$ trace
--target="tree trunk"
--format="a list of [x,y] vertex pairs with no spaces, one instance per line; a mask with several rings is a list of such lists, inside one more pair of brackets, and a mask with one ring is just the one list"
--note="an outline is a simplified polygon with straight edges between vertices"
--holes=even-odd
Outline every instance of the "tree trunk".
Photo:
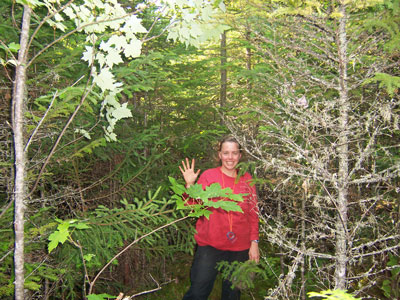
[[301,250],[303,254],[301,260],[301,278],[300,299],[302,300],[306,300],[306,270],[305,268],[306,258],[304,254],[306,251],[306,204],[308,192],[308,181],[309,180],[305,179],[302,186],[304,190],[304,191],[301,204],[301,213],[300,211],[301,219]]
[[346,25],[347,19],[345,6],[342,2],[340,9],[342,16],[339,21],[339,26],[337,35],[337,39],[339,62],[339,99],[338,103],[339,115],[339,133],[338,142],[339,146],[337,147],[339,163],[337,192],[338,190],[337,203],[336,236],[336,250],[335,285],[336,289],[346,289],[346,273],[348,257],[347,256],[347,223],[348,201],[348,165],[349,157],[348,146],[349,136],[348,123],[350,104],[349,106],[347,79],[347,46]]
[[12,118],[14,138],[15,160],[15,186],[14,190],[15,208],[14,224],[15,238],[14,262],[15,266],[15,300],[24,300],[24,222],[25,200],[26,194],[25,171],[26,160],[24,148],[24,101],[26,97],[26,76],[27,50],[29,35],[30,21],[32,10],[28,5],[24,5],[24,9],[20,39],[20,49],[18,55],[18,60],[16,68],[14,88],[13,91],[13,101]]
[[[252,68],[252,54],[250,46],[248,46],[247,48],[246,46],[246,68],[249,72]],[[251,43],[251,41],[250,30],[247,28],[245,35],[247,43],[250,45]],[[251,91],[252,87],[251,81],[249,78],[247,81],[247,86],[249,91]]]
[[[226,67],[227,61],[226,38],[226,31],[224,31],[221,35],[220,53],[221,57],[221,62],[220,83],[220,107],[223,108],[225,107],[227,94],[227,71]],[[221,126],[223,123],[223,119],[221,119]]]

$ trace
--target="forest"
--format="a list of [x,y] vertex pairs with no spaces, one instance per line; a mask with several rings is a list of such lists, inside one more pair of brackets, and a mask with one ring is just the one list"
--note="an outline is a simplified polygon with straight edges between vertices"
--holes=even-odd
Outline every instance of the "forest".
[[400,299],[400,0],[7,0],[0,0],[0,299],[28,299],[102,300],[109,299],[181,299],[190,284],[189,273],[195,247],[195,220],[207,211],[206,205],[193,208],[180,205],[181,194],[186,191],[179,166],[184,158],[196,159],[196,169],[204,170],[217,165],[217,143],[223,136],[233,135],[245,150],[239,168],[253,175],[259,200],[260,262],[223,265],[210,299],[220,299],[219,281],[228,278],[243,291],[241,299]]

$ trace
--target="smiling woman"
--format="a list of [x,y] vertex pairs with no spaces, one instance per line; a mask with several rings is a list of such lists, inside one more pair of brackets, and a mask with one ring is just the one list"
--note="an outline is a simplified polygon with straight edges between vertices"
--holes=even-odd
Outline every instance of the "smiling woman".
[[[182,300],[199,299],[206,300],[211,292],[218,272],[216,268],[217,264],[222,261],[235,262],[243,262],[249,259],[258,263],[259,259],[258,238],[258,215],[256,191],[249,173],[246,173],[238,178],[237,166],[241,158],[241,148],[237,140],[232,137],[226,137],[219,143],[218,154],[221,163],[220,167],[209,169],[203,172],[197,182],[205,188],[214,183],[219,183],[222,188],[230,188],[234,194],[245,194],[244,201],[238,204],[244,212],[225,211],[221,209],[209,208],[212,212],[209,218],[201,217],[197,220],[195,239],[198,244],[191,271],[191,287]],[[200,169],[195,172],[195,161],[190,162],[187,158],[182,163],[181,171],[186,183],[186,187],[193,185],[200,173]],[[240,289],[231,289],[232,283],[225,279],[222,284],[221,300],[240,299]],[[212,199],[217,201],[222,199]]]

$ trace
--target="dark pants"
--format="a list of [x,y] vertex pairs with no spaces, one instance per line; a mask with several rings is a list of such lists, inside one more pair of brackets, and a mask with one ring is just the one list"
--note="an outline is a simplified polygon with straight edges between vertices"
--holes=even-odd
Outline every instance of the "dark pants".
[[[224,261],[232,262],[234,261],[243,262],[248,260],[248,250],[240,251],[224,251],[216,249],[210,246],[198,246],[194,258],[191,270],[191,286],[187,293],[184,296],[182,300],[207,300],[210,293],[211,293],[218,271],[216,268],[217,262]],[[222,291],[221,300],[240,300],[240,289],[231,289],[232,283],[225,279],[222,284]]]

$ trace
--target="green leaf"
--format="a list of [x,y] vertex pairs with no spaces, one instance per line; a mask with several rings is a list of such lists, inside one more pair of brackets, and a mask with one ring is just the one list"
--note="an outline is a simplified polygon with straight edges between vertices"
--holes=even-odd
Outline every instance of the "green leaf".
[[89,229],[92,228],[87,225],[88,224],[82,223],[76,223],[78,224],[73,224],[72,226],[78,229]]
[[13,42],[8,45],[8,49],[13,52],[17,53],[20,48],[20,44],[18,44]]
[[170,177],[168,177],[171,184],[171,188],[175,194],[179,195],[179,196],[183,195],[183,194],[186,190],[184,186],[178,183],[175,178],[168,176]]
[[58,225],[57,230],[51,234],[50,235],[48,239],[50,242],[48,245],[48,251],[49,253],[57,247],[59,243],[63,244],[68,238],[70,234],[69,230],[70,223],[68,222],[63,221],[62,223]]
[[41,285],[33,281],[25,281],[24,286],[25,288],[30,290],[37,291],[41,288]]
[[94,55],[94,51],[93,47],[89,46],[85,46],[86,50],[83,53],[82,60],[87,61],[89,65],[89,66],[93,63]]
[[83,257],[85,261],[90,262],[93,257],[95,257],[95,255],[93,254],[87,254],[83,256]]
[[102,293],[104,294],[91,294],[87,296],[87,299],[90,300],[104,300],[112,298],[114,298],[116,297],[108,294]]
[[75,133],[79,133],[83,135],[85,138],[90,140],[91,138],[90,133],[83,129],[75,129]]
[[27,5],[31,7],[31,8],[35,8],[36,6],[40,6],[44,5],[41,1],[37,0],[16,0],[16,3],[23,5]]
[[86,153],[91,154],[95,148],[99,147],[103,147],[106,146],[106,139],[104,138],[100,138],[93,141],[89,144],[80,149],[75,153],[71,156],[83,157],[85,155],[82,153]]
[[208,197],[205,196],[205,192],[202,187],[202,185],[198,184],[193,184],[195,185],[191,185],[187,190],[187,193],[191,198],[196,199],[208,200]]
[[207,206],[215,208],[220,208],[226,211],[232,211],[244,213],[241,207],[235,202],[231,201],[225,201],[221,200],[219,201],[209,201],[207,204]]
[[208,220],[209,218],[209,217],[212,213],[211,211],[206,209],[201,209],[203,210],[196,210],[188,215],[191,217],[196,217],[198,218],[203,216],[207,218]]

